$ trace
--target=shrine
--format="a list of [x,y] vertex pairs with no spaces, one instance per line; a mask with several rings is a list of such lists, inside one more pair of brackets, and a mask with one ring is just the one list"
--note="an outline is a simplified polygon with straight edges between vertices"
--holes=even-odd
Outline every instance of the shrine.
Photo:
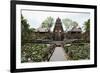
[[63,33],[64,31],[62,25],[61,19],[59,17],[56,19],[55,26],[53,32],[53,40],[58,41],[63,41],[64,37]]

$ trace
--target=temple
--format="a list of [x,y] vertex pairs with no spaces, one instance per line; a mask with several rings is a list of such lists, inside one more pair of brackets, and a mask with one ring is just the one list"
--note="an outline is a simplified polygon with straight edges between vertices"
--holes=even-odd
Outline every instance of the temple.
[[55,23],[55,26],[53,32],[53,38],[55,41],[59,40],[57,41],[62,41],[64,38],[63,32],[64,32],[62,25],[61,19],[58,17]]
[[82,32],[81,28],[74,27],[69,31],[65,32],[63,28],[61,19],[58,17],[56,20],[55,25],[52,33],[50,30],[49,32],[47,28],[41,28],[43,27],[36,29],[38,30],[34,33],[38,36],[39,33],[41,35],[40,38],[41,39],[43,40],[48,39],[55,41],[63,41],[65,39],[80,39],[82,34]]

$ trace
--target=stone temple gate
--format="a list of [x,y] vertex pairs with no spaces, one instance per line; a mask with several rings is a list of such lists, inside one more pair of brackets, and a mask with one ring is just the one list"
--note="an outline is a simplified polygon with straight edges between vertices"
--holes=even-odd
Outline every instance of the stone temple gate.
[[63,36],[64,31],[62,25],[61,19],[58,17],[55,23],[55,26],[53,32],[53,40],[58,41],[62,41],[64,38],[64,34]]

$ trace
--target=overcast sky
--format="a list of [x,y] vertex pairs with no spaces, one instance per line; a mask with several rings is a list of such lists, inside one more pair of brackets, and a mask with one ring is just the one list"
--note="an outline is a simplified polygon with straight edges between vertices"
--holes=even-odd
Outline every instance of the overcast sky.
[[[72,12],[55,12],[47,11],[49,12],[45,11],[32,11],[26,10],[22,10],[22,15],[23,15],[26,20],[27,18],[28,23],[30,24],[30,28],[33,28],[31,27],[35,28],[39,28],[40,27],[42,22],[48,17],[50,16],[54,18],[54,23],[58,17],[61,19],[68,18],[72,20],[77,22],[81,28],[86,20],[87,21],[90,17],[90,13],[86,13],[80,12],[82,13],[76,12],[78,13]],[[64,31],[65,29],[64,24],[63,26]],[[53,27],[55,26],[53,26],[51,30],[53,30]]]

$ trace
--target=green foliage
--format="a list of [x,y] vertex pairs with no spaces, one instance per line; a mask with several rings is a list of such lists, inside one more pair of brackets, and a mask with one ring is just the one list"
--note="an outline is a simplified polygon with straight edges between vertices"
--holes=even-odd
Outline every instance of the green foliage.
[[70,60],[75,60],[88,59],[90,58],[90,45],[88,44],[74,44],[70,46],[68,46],[70,47],[66,46],[64,48],[69,57],[67,58]]
[[28,22],[23,16],[22,14],[21,17],[21,41],[23,46],[24,44],[24,42],[28,40],[31,40],[33,36],[32,37],[33,34],[31,33],[33,33],[35,29],[33,28],[29,28],[29,26]]
[[77,27],[78,25],[79,24],[75,21],[72,22],[73,27]]
[[21,54],[21,62],[29,62],[27,61],[38,62],[43,61],[43,57],[44,57],[46,52],[45,52],[47,49],[47,45],[45,44],[32,44],[29,43],[25,44],[23,47],[22,45]]
[[66,18],[61,21],[64,23],[66,30],[67,31],[70,29],[72,29],[72,27],[77,27],[78,25],[79,24],[75,21],[71,21],[73,20]]
[[46,18],[42,23],[42,27],[45,28],[43,27],[47,28],[51,28],[54,22],[54,19],[50,16]]
[[88,19],[84,24],[84,30],[86,31],[90,31],[90,19]]
[[[24,18],[21,14],[21,40],[22,42],[26,40],[27,40],[29,33],[28,34],[29,30],[29,24],[28,24],[26,19],[24,19]],[[22,44],[23,46],[23,43]]]

